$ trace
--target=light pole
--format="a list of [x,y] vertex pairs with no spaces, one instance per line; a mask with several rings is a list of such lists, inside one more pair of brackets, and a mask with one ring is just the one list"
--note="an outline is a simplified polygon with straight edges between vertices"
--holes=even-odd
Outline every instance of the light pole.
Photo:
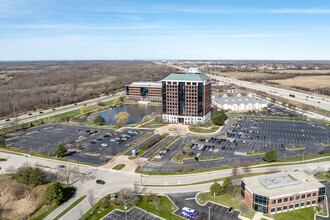
[[125,212],[125,220],[127,220],[127,213],[126,209],[127,211],[127,206],[126,205],[124,206]]
[[211,220],[210,212],[212,207],[210,206],[208,206],[208,220]]

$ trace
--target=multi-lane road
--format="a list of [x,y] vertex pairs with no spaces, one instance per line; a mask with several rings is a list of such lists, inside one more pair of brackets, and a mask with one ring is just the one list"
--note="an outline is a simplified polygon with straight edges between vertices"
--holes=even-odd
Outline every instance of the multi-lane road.
[[[277,96],[294,101],[320,108],[325,110],[330,111],[330,103],[329,99],[323,97],[307,94],[306,93],[289,90],[284,89],[256,83],[249,82],[241,80],[214,75],[209,75],[209,76],[218,80],[238,85],[244,87],[260,91],[266,92],[275,96]],[[294,96],[296,97],[294,97],[290,96],[290,94]]]
[[[140,186],[139,189],[144,192],[167,193],[172,193],[191,192],[208,190],[212,182],[204,184],[190,185],[183,186],[186,184],[191,184],[223,177],[232,176],[232,170],[222,170],[210,172],[185,175],[164,176],[149,176],[121,171],[111,170],[101,167],[94,167],[85,165],[81,165],[60,161],[36,157],[26,156],[22,156],[14,154],[9,154],[4,152],[0,152],[0,158],[4,158],[8,161],[0,163],[1,168],[0,173],[5,173],[9,167],[18,168],[27,162],[32,165],[37,164],[48,170],[57,172],[62,169],[58,168],[58,166],[63,164],[66,166],[79,166],[79,172],[85,175],[75,175],[72,179],[73,185],[78,188],[76,195],[66,203],[61,206],[48,216],[45,219],[52,219],[55,217],[76,200],[82,196],[88,194],[91,189],[94,190],[96,199],[98,200],[108,194],[117,192],[124,188],[134,188],[134,184],[140,185],[141,183],[148,186]],[[315,172],[317,170],[325,170],[329,169],[330,165],[329,161],[304,164],[296,164],[276,167],[280,171],[291,171],[295,170]],[[60,219],[78,219],[81,217],[81,213],[87,212],[90,207],[87,197],[77,206]],[[271,168],[263,167],[255,167],[250,169],[252,173],[267,172]],[[98,185],[94,182],[98,179],[102,179],[107,183],[103,185]],[[173,185],[184,185],[182,186],[173,187]]]
[[[46,118],[51,117],[68,112],[76,110],[78,110],[83,107],[88,106],[96,105],[100,101],[104,102],[109,101],[115,99],[120,95],[124,94],[124,92],[120,92],[116,94],[111,96],[103,96],[98,98],[92,99],[77,103],[63,106],[51,109],[45,110],[40,110],[37,112],[24,115],[17,116],[17,122],[19,124],[27,123]],[[0,123],[0,129],[12,123],[16,120],[15,118],[7,118],[9,119],[1,120]]]

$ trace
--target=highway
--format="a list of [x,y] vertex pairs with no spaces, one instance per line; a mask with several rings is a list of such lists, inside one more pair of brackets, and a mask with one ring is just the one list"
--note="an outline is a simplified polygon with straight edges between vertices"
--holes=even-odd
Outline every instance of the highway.
[[[244,87],[256,90],[261,91],[290,100],[299,102],[305,104],[320,108],[325,110],[330,111],[330,100],[319,96],[311,95],[306,93],[283,89],[266,85],[254,83],[236,79],[229,78],[221,76],[214,75],[208,74],[211,78],[214,78],[221,81],[238,85]],[[295,96],[296,97],[291,97],[289,96],[290,94]]]
[[[37,120],[55,116],[61,114],[72,111],[77,110],[78,110],[83,107],[88,106],[96,105],[98,101],[106,102],[115,99],[120,95],[124,94],[124,90],[123,92],[116,93],[115,95],[111,96],[103,96],[101,97],[88,100],[74,104],[71,104],[59,107],[46,110],[40,110],[37,112],[30,115],[29,114],[23,115],[18,116],[17,119],[18,124],[20,124],[32,122]],[[0,129],[8,125],[12,124],[15,120],[15,118],[9,118],[10,121],[6,121],[9,119],[1,120],[0,123]],[[42,112],[44,113],[39,113]]]

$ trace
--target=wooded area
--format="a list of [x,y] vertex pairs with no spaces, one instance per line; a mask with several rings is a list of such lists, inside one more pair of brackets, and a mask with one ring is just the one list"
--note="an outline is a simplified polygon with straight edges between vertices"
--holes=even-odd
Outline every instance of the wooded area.
[[49,61],[43,62],[0,62],[0,117],[13,116],[13,112],[14,106],[17,113],[33,111],[69,104],[97,97],[102,94],[109,94],[118,89],[124,88],[125,85],[137,81],[156,81],[160,80],[172,72],[177,70],[174,68],[143,61]]

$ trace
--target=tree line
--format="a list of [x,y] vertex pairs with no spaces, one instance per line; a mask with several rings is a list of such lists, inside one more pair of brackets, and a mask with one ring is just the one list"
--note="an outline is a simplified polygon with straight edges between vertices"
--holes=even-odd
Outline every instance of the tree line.
[[29,111],[36,111],[43,109],[69,104],[100,96],[102,94],[110,94],[116,90],[124,88],[125,85],[137,81],[157,81],[162,79],[170,73],[177,70],[174,68],[143,61],[93,61],[79,62],[13,62],[3,63],[0,67],[0,104],[0,116],[5,117],[7,116],[12,117],[15,108],[16,113],[25,113]]

